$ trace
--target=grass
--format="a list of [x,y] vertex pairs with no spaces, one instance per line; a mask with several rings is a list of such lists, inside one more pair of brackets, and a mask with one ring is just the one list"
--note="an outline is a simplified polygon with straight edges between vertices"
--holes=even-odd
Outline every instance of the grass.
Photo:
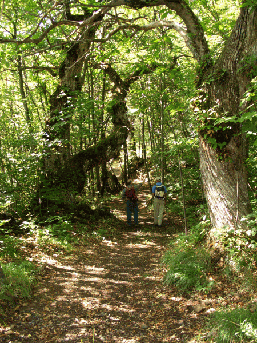
[[164,262],[167,266],[168,270],[164,279],[165,283],[175,285],[179,291],[184,292],[199,291],[208,292],[211,288],[214,282],[208,278],[208,273],[211,268],[211,260],[209,254],[203,249],[198,248],[196,249],[192,248],[188,248],[183,251],[174,250],[167,253],[164,258]]
[[0,241],[0,260],[5,279],[0,279],[0,300],[4,301],[7,300],[11,300],[16,297],[20,297],[24,298],[29,297],[32,288],[36,281],[36,277],[37,267],[31,262],[24,260],[24,257],[22,256],[21,247],[22,242],[18,237],[9,235],[10,236],[3,236],[2,234]]
[[2,265],[3,271],[5,275],[6,279],[3,283],[0,289],[0,300],[10,300],[13,298],[26,298],[30,295],[32,287],[36,281],[36,273],[37,269],[34,264],[28,261],[24,261],[20,262],[10,262]]
[[219,311],[212,314],[209,320],[208,329],[209,332],[208,336],[210,342],[220,343],[243,342],[257,342],[257,315],[256,311],[252,312],[250,310],[241,308],[236,308],[238,309]]
[[189,235],[185,235],[184,233],[179,234],[171,243],[171,247],[166,253],[163,258],[163,262],[167,268],[167,272],[164,278],[164,283],[175,285],[179,291],[187,293],[187,292],[196,291],[208,292],[213,287],[213,280],[208,278],[208,274],[211,270],[211,257],[209,253],[201,243],[204,241],[208,226],[208,222],[205,222],[197,226],[191,231]]
[[3,259],[10,259],[15,258],[19,256],[19,248],[21,244],[21,243],[17,237],[13,236],[9,235],[11,236],[6,235],[8,236],[1,236],[0,239],[0,260]]
[[51,224],[45,227],[38,229],[36,235],[36,240],[42,250],[60,250],[70,252],[73,250],[73,245],[78,241],[77,237],[72,234],[73,230],[71,230],[71,226],[64,223],[58,224]]
[[[219,288],[215,288],[214,280],[224,279],[225,283],[224,287],[238,285],[244,290],[245,294],[256,289],[256,237],[255,222],[252,228],[250,224],[248,231],[237,230],[232,232],[227,231],[224,240],[224,251],[227,257],[222,261],[224,262],[218,269],[218,275],[208,249],[205,243],[208,235],[210,225],[208,221],[204,221],[190,230],[188,235],[182,234],[176,235],[170,245],[170,249],[165,254],[163,261],[166,266],[167,270],[165,277],[165,282],[176,286],[179,291],[190,294],[193,292],[207,293],[212,294],[212,292],[219,294]],[[251,308],[249,298],[244,307],[235,308],[231,302],[233,309],[228,309],[220,308],[210,315],[207,323],[201,327],[208,334],[200,334],[194,342],[213,342],[217,343],[252,342],[257,342],[257,305],[255,309]],[[209,278],[209,275],[215,273],[218,278]]]

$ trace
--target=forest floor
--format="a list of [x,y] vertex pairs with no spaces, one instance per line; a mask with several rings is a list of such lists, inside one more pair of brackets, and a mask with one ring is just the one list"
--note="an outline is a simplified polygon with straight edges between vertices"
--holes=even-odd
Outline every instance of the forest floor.
[[76,246],[75,250],[71,252],[40,251],[34,242],[27,243],[27,249],[30,259],[43,266],[38,282],[34,289],[31,297],[27,300],[16,300],[16,304],[7,310],[2,319],[4,323],[0,329],[0,341],[4,343],[41,342],[65,342],[110,343],[114,342],[125,343],[142,342],[146,343],[171,342],[197,342],[196,337],[201,331],[202,324],[211,312],[229,297],[225,294],[230,291],[232,303],[238,303],[243,300],[236,290],[232,292],[222,285],[210,296],[193,295],[189,297],[182,296],[176,289],[163,284],[164,268],[161,263],[163,254],[169,247],[169,241],[179,225],[179,219],[164,218],[164,226],[160,232],[152,225],[153,214],[146,206],[147,192],[145,188],[140,194],[140,228],[130,228],[126,227],[125,205],[121,200],[115,199],[110,205],[117,218],[114,234],[110,237],[101,239],[93,238]]

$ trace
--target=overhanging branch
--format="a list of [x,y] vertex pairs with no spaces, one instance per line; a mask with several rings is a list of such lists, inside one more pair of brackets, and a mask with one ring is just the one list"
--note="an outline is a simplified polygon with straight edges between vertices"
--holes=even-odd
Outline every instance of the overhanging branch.
[[[59,68],[60,67],[49,67],[37,66],[27,67],[29,66],[25,66],[19,69],[23,71],[25,70],[29,70],[46,71],[48,72],[54,77],[58,76],[58,72],[57,72]],[[17,71],[11,69],[12,72]]]
[[33,36],[37,34],[40,28],[40,24],[37,24],[36,28],[33,31],[29,36],[23,39],[19,40],[18,40],[14,38],[5,38],[1,37],[0,40],[0,44],[7,43],[15,43],[18,45],[26,44],[30,43],[34,44],[38,44],[43,41],[47,37],[49,33],[57,27],[64,26],[75,26],[79,28],[80,29],[85,28],[89,28],[93,25],[94,27],[99,17],[99,21],[105,15],[107,11],[111,9],[112,5],[110,3],[110,6],[102,9],[94,13],[89,17],[84,20],[83,22],[79,22],[71,20],[64,20],[56,21],[56,22],[51,20],[51,25],[48,26],[37,38],[33,38]]

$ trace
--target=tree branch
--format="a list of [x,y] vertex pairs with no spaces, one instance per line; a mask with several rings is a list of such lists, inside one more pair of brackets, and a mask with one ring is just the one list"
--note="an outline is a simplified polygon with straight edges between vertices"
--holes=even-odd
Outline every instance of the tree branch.
[[134,30],[134,31],[130,36],[130,38],[133,38],[135,34],[139,31],[143,31],[146,32],[157,28],[161,28],[165,27],[176,30],[182,37],[185,41],[189,48],[192,50],[192,48],[189,42],[189,39],[186,33],[186,28],[180,24],[175,22],[163,21],[157,21],[144,25],[140,25],[128,23],[129,24],[123,24],[118,26],[110,32],[108,34],[105,38],[93,39],[94,42],[99,42],[104,43],[110,40],[111,37],[121,30],[130,29]]
[[135,9],[139,9],[144,7],[163,6],[167,6],[170,10],[175,11],[177,15],[181,18],[186,26],[186,32],[188,39],[190,42],[190,47],[195,59],[199,62],[203,61],[209,53],[209,50],[207,42],[205,38],[204,31],[198,18],[194,13],[187,2],[184,0],[159,0],[155,1],[141,0],[117,0],[115,5],[124,5]]
[[93,25],[95,25],[99,17],[100,21],[104,14],[105,15],[108,10],[110,10],[112,5],[110,3],[110,7],[106,7],[96,12],[82,22],[79,22],[71,20],[61,20],[56,22],[52,20],[52,24],[44,30],[40,36],[36,38],[32,38],[38,31],[40,27],[40,22],[37,26],[33,33],[31,34],[27,37],[22,40],[18,40],[13,38],[0,38],[0,44],[7,43],[15,43],[18,45],[29,43],[37,44],[43,41],[51,31],[60,26],[76,26],[81,29],[86,27],[89,28]]
[[[21,71],[26,70],[34,70],[43,71],[47,71],[54,77],[58,76],[58,72],[57,72],[59,68],[60,67],[51,67],[37,66],[27,67],[29,66],[25,66],[20,68]],[[17,71],[11,69],[12,72]],[[57,70],[56,72],[54,71]]]
[[[192,52],[195,59],[202,64],[207,59],[206,55],[210,61],[208,45],[204,35],[204,31],[198,18],[185,0],[159,0],[155,1],[141,0],[113,0],[105,8],[104,6],[83,21],[65,20],[61,20],[57,22],[54,22],[47,28],[36,38],[32,38],[38,31],[43,19],[39,23],[34,31],[29,36],[22,40],[19,40],[11,38],[0,38],[0,43],[15,43],[19,45],[26,43],[32,43],[37,44],[44,40],[50,32],[57,27],[66,26],[76,26],[79,30],[85,27],[90,28],[91,25],[95,25],[98,19],[102,20],[103,16],[113,7],[124,5],[136,9],[161,5],[166,6],[177,14],[183,21],[186,27],[186,28],[179,24],[165,21],[152,23],[144,26],[134,25],[120,25],[109,33],[104,39],[93,39],[93,41],[102,43],[107,41],[120,30],[128,29],[133,29],[137,32],[139,30],[147,31],[159,27],[165,26],[176,30],[183,38],[186,44]],[[68,18],[72,18],[71,14]],[[133,37],[135,33],[133,33],[131,37]]]

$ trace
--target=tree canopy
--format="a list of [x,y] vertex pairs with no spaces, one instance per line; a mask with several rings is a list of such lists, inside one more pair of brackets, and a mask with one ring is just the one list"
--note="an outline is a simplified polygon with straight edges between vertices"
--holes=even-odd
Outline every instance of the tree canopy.
[[[167,204],[167,234],[176,233],[176,240],[163,259],[167,269],[165,282],[176,286],[186,292],[194,290],[208,293],[212,289],[218,268],[228,268],[229,272],[250,276],[251,283],[256,273],[256,188],[257,47],[257,0],[115,0],[111,1],[77,0],[11,0],[0,4],[0,72],[0,237],[6,246],[0,247],[0,262],[6,259],[0,270],[0,287],[0,297],[7,294],[19,281],[8,260],[10,253],[16,259],[15,235],[26,235],[53,252],[60,248],[70,254],[71,242],[77,245],[73,252],[85,242],[125,231],[119,195],[129,178],[147,180],[142,199],[143,232],[155,234],[150,218],[152,209],[151,194],[156,177],[160,177],[168,189]],[[19,275],[32,275],[31,264],[19,265]],[[127,242],[120,249],[121,254],[126,250],[135,257]],[[239,330],[256,338],[256,331],[243,328]],[[142,245],[152,247],[142,235]]]
[[[245,164],[247,146],[242,129],[254,130],[255,120],[254,94],[256,75],[256,5],[250,1],[190,1],[114,1],[108,2],[66,0],[62,1],[27,1],[22,5],[17,1],[3,2],[1,10],[0,44],[1,64],[1,125],[2,129],[1,152],[2,178],[11,188],[21,186],[26,195],[36,193],[36,198],[49,197],[49,189],[57,191],[81,192],[85,185],[88,173],[95,171],[99,191],[100,183],[104,184],[106,163],[119,157],[122,150],[129,142],[145,153],[150,147],[152,152],[161,151],[161,156],[154,161],[163,169],[173,155],[174,146],[180,149],[196,145],[200,137],[200,164],[205,194],[214,226],[234,225],[250,211]],[[219,174],[224,175],[219,184],[212,177]]]

